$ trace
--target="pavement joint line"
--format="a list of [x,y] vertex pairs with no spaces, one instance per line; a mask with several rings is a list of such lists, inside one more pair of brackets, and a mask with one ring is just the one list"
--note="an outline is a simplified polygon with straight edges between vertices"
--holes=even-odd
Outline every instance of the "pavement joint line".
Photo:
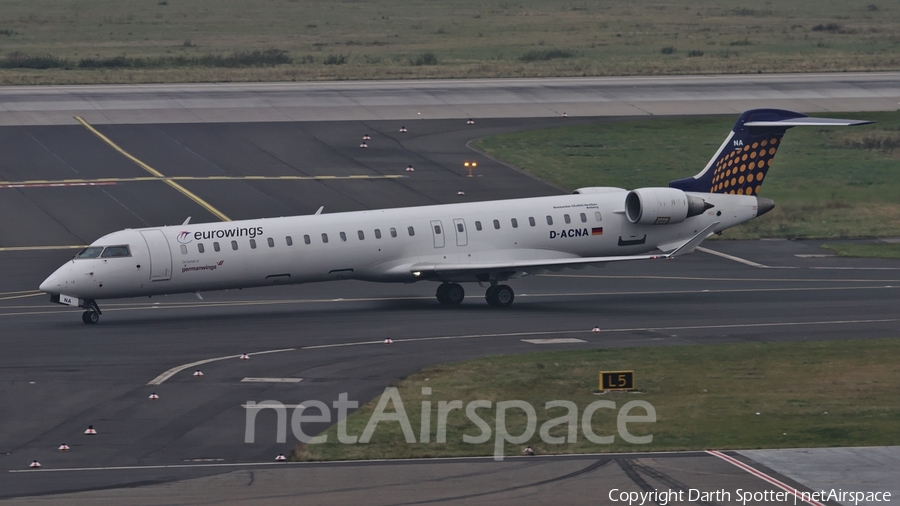
[[702,252],[730,260],[750,266],[758,268],[770,268],[768,266],[754,262],[738,257],[713,250],[699,246],[695,249]]
[[[239,358],[243,355],[239,354],[202,360],[174,367],[164,372],[146,384],[146,386],[155,386],[160,385],[176,374],[186,369],[213,362]],[[271,350],[249,353],[247,355],[251,356],[285,352],[296,351],[296,347],[283,349]]]
[[205,201],[176,182],[168,179],[161,173],[135,157],[120,147],[92,126],[80,116],[73,117],[86,128],[108,145],[121,154],[146,171],[155,176],[199,205],[221,220],[227,222],[232,220]]
[[798,499],[813,506],[824,506],[824,504],[811,498],[804,497],[797,489],[786,484],[734,458],[716,450],[706,450],[708,454],[723,460],[747,472],[752,475],[780,488],[785,491],[793,495],[795,499],[795,504]]

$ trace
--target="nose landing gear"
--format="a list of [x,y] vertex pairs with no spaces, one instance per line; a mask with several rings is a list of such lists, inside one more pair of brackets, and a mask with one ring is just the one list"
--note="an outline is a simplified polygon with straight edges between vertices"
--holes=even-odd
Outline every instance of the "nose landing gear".
[[84,307],[87,309],[82,315],[82,319],[85,324],[96,324],[99,320],[100,316],[102,313],[94,300],[85,301]]

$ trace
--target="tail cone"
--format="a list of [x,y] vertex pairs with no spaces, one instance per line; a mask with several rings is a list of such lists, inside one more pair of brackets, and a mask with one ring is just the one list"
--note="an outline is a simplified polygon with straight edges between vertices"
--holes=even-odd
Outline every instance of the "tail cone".
[[757,217],[762,215],[772,210],[775,206],[775,202],[769,198],[756,197],[757,201]]

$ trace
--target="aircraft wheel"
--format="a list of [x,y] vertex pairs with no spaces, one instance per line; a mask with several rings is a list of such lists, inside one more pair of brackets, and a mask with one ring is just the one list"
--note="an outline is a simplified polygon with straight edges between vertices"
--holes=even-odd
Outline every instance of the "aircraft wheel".
[[495,288],[493,296],[497,303],[496,306],[499,307],[507,307],[511,305],[514,299],[514,293],[511,287],[504,285],[500,285]]
[[436,297],[440,303],[446,305],[458,305],[463,301],[465,294],[463,287],[461,285],[454,283],[443,283],[437,288]]
[[465,296],[465,292],[463,288],[460,284],[455,283],[451,283],[446,286],[445,294],[446,304],[451,305],[456,305],[460,304],[463,300]]
[[89,310],[82,313],[82,319],[85,324],[95,324],[99,321],[100,315],[95,311]]
[[443,283],[439,285],[436,291],[436,297],[438,301],[442,304],[447,304],[448,302],[446,296],[447,289],[448,283]]
[[514,293],[510,286],[504,285],[500,285],[496,286],[493,286],[487,289],[485,297],[489,305],[493,307],[506,307],[512,304],[514,297]]

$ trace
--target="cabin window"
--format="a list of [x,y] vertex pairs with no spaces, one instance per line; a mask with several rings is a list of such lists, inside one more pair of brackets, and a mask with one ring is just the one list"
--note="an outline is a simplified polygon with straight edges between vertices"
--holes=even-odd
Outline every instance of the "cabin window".
[[493,221],[493,225],[495,229],[500,229],[500,225],[499,220],[495,219]]
[[564,214],[564,220],[566,224],[570,224],[571,223],[571,219],[569,214]]
[[218,242],[214,242],[213,245],[215,253],[220,251],[220,246]]
[[233,240],[231,242],[231,246],[234,251],[237,251],[238,249],[238,245],[237,241]]
[[381,239],[382,237],[382,235],[380,229],[375,229],[374,231],[374,235],[376,239]]
[[517,228],[518,227],[518,223],[516,218],[512,218],[511,220],[511,224],[513,228]]
[[268,240],[267,241],[268,245],[270,248],[274,247],[274,239],[270,237],[266,239]]
[[532,227],[536,226],[536,222],[533,216],[528,218],[529,224]]
[[358,236],[359,240],[364,240],[365,236],[364,237],[364,233],[362,230],[358,230]]
[[255,239],[250,239],[249,242],[251,249],[256,249],[257,245]]
[[203,253],[205,252],[205,248],[203,244],[202,243],[198,243],[198,249],[199,253]]
[[598,222],[602,221],[602,217],[600,212],[598,211],[594,212],[595,220]]
[[327,233],[323,233],[321,234],[322,242],[324,243],[328,243],[328,238]]
[[186,255],[188,253],[186,245],[180,245],[180,249],[182,253],[182,254]]
[[585,213],[580,213],[580,218],[582,223],[586,223],[587,221],[587,217]]
[[308,245],[311,244],[311,239],[309,235],[305,233],[304,238],[304,243]]
[[482,229],[482,225],[480,221],[475,221],[475,226],[477,231],[481,231]]
[[98,258],[103,250],[102,245],[97,247],[89,247],[84,249],[75,256],[75,258]]
[[434,231],[436,235],[440,235],[441,233],[441,229],[440,225],[435,225],[434,227]]
[[396,238],[397,237],[397,233],[396,229],[392,227],[391,229],[390,227],[390,234],[392,238]]
[[408,232],[409,236],[414,236],[415,234],[414,228],[411,226],[408,227]]
[[339,235],[342,242],[346,242],[347,241],[347,237],[345,232],[340,232]]
[[552,217],[548,215],[546,218],[547,224],[552,226],[553,225],[553,221]]
[[131,256],[128,245],[120,245],[118,246],[109,246],[105,248],[101,255],[101,258],[106,258],[127,257]]
[[464,227],[462,223],[457,223],[457,230],[459,233],[463,233],[464,231]]
[[285,238],[286,244],[287,246],[291,246],[293,245],[293,241],[291,236],[286,236]]

